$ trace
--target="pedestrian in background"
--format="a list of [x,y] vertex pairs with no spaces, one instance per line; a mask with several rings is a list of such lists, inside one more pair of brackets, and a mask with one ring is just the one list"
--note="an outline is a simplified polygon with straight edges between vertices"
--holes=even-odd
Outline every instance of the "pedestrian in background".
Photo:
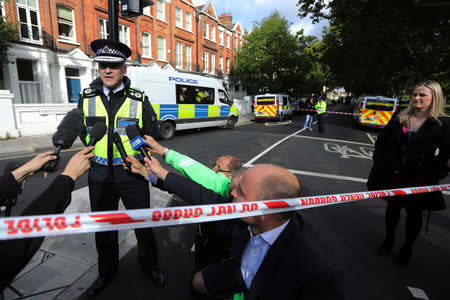
[[317,115],[318,129],[319,132],[324,132],[325,130],[325,114],[327,105],[326,104],[324,100],[323,96],[321,96],[315,106],[316,111]]
[[311,132],[312,130],[312,124],[314,113],[314,101],[313,97],[311,97],[308,104],[307,105],[307,109],[310,109],[308,110],[303,128],[304,129],[306,129],[308,127]]
[[[417,186],[435,185],[448,174],[447,162],[450,156],[450,134],[449,119],[444,112],[444,99],[441,87],[436,81],[424,81],[415,86],[411,96],[409,106],[397,116],[393,117],[378,137],[375,146],[375,151],[373,155],[373,166],[367,184],[370,190]],[[405,208],[407,213],[405,241],[396,262],[400,265],[408,265],[412,254],[412,247],[422,227],[422,210],[442,210],[446,208],[441,191],[414,195],[406,195],[393,198],[389,198],[385,215],[386,236],[384,241],[377,251],[377,255],[384,256],[389,255],[395,242],[395,230],[399,221],[401,208]]]

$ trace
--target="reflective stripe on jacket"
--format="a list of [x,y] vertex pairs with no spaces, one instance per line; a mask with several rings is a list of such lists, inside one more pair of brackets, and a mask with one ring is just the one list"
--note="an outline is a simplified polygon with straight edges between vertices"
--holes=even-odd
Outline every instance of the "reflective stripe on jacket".
[[317,114],[321,114],[326,112],[326,108],[327,106],[325,102],[323,101],[319,101],[315,106],[315,107]]

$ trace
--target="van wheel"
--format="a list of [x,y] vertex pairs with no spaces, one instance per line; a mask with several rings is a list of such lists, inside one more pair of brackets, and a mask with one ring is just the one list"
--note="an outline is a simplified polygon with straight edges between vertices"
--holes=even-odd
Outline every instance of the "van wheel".
[[236,118],[234,116],[230,116],[227,120],[227,122],[225,126],[228,129],[230,129],[234,127],[236,123]]
[[172,123],[168,122],[164,122],[160,127],[160,136],[161,140],[167,140],[173,138],[175,131],[175,127]]

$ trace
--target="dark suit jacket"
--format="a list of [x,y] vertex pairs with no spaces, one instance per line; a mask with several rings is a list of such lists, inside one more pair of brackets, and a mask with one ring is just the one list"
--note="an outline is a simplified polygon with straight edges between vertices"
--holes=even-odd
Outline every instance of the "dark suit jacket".
[[[291,219],[289,223],[269,250],[258,271],[248,291],[243,281],[240,269],[240,263],[249,235],[246,224],[242,222],[236,222],[233,237],[232,258],[209,266],[202,271],[208,291],[217,296],[224,296],[243,291],[247,299],[340,299],[344,298],[340,283],[341,279],[336,270],[335,258],[326,245],[322,242],[309,224],[304,221],[299,214]],[[188,202],[194,204],[208,204],[226,202],[230,201],[188,179],[170,172],[166,178],[164,185],[167,191],[178,195]]]
[[[2,291],[26,265],[38,250],[44,239],[42,236],[37,238],[32,238],[8,240],[0,241],[0,291]],[[45,191],[28,205],[20,215],[24,216],[63,213],[71,201],[71,193],[74,187],[74,181],[69,176],[63,175],[59,175],[55,179]]]

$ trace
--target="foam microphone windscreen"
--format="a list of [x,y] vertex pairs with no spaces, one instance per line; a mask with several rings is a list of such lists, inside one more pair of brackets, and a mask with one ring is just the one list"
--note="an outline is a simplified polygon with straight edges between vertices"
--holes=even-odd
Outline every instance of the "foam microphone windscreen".
[[92,146],[102,139],[105,134],[107,130],[106,124],[102,122],[97,122],[93,127],[90,134],[90,140],[88,144],[88,146]]
[[52,141],[55,147],[60,147],[63,149],[67,149],[71,147],[75,140],[79,135],[82,129],[83,125],[84,114],[82,110],[75,108],[67,113],[63,119],[58,126],[56,131],[52,138]]

